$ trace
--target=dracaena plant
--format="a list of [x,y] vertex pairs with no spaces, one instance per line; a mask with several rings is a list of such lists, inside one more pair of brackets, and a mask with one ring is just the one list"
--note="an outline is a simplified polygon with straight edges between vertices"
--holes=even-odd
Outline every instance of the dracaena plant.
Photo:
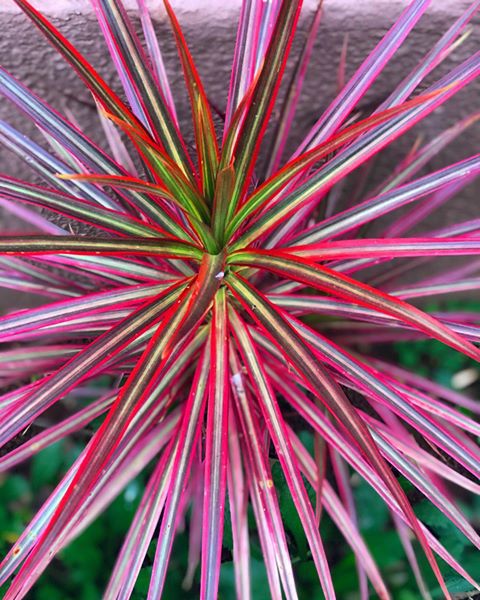
[[[195,144],[185,143],[152,21],[144,0],[137,0],[144,41],[138,37],[120,0],[91,0],[124,91],[115,93],[82,55],[26,0],[14,0],[71,66],[94,97],[110,149],[99,148],[73,122],[50,107],[2,68],[0,91],[37,125],[49,144],[41,147],[2,121],[0,140],[41,175],[45,183],[37,185],[6,176],[0,178],[1,204],[37,229],[36,234],[0,237],[1,285],[46,297],[41,306],[7,314],[0,319],[1,362],[0,441],[5,445],[0,470],[12,469],[53,442],[97,422],[83,450],[1,563],[0,583],[13,577],[4,600],[24,598],[58,552],[85,528],[142,470],[149,468],[149,479],[105,591],[105,599],[130,598],[152,539],[157,542],[148,598],[161,598],[176,530],[187,516],[190,531],[189,578],[199,565],[201,599],[217,597],[226,510],[230,514],[237,597],[250,598],[250,537],[259,539],[272,598],[298,598],[293,561],[272,476],[272,461],[278,461],[302,525],[325,598],[335,598],[327,548],[318,527],[324,510],[355,553],[361,597],[390,598],[388,589],[359,530],[350,474],[357,471],[387,504],[424,598],[429,597],[412,545],[413,533],[446,598],[450,596],[439,563],[447,563],[476,588],[476,583],[415,513],[404,487],[414,486],[479,549],[480,538],[455,503],[456,487],[477,494],[480,454],[476,445],[478,404],[464,395],[396,366],[375,352],[376,344],[430,337],[477,361],[480,330],[471,312],[428,314],[417,301],[439,294],[478,289],[478,258],[459,267],[438,257],[480,255],[479,220],[459,222],[433,231],[425,218],[460,192],[480,172],[480,154],[419,177],[419,170],[448,143],[478,119],[475,113],[423,144],[417,144],[378,187],[342,185],[352,171],[366,172],[377,154],[471,82],[480,72],[480,53],[473,54],[440,75],[427,77],[462,41],[479,2],[475,0],[378,107],[363,111],[361,100],[431,3],[427,0],[413,0],[334,99],[290,157],[285,151],[322,8],[317,7],[275,120],[273,111],[301,11],[301,0],[243,0],[224,115],[215,115],[169,0],[164,1],[189,94]],[[46,427],[25,442],[19,433],[50,414]],[[72,413],[58,422],[50,409],[67,399]],[[378,224],[374,238],[370,224],[403,206],[404,212]],[[314,451],[308,451],[299,430],[313,431]],[[424,221],[421,238],[410,232]],[[64,215],[59,224],[49,214]]]

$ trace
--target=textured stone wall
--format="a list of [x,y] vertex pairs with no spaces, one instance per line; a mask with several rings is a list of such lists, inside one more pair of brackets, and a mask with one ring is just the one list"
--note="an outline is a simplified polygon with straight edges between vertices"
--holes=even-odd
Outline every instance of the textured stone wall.
[[[296,133],[304,131],[328,104],[335,93],[337,69],[341,46],[345,35],[349,34],[348,68],[347,77],[358,66],[407,3],[396,0],[325,0],[324,16],[305,87]],[[58,109],[69,108],[90,135],[102,142],[91,98],[75,75],[10,0],[0,0],[0,63]],[[212,101],[222,109],[225,103],[240,0],[172,0]],[[469,3],[465,0],[433,0],[430,8],[363,102],[367,104],[383,98],[393,86],[425,53]],[[110,83],[115,83],[115,77],[106,48],[102,40],[89,0],[36,0],[35,6],[47,13],[65,34],[91,61]],[[395,164],[416,135],[420,134],[429,139],[460,117],[479,110],[480,85],[479,81],[469,87],[398,143],[384,153],[378,162],[375,175],[377,179]],[[150,2],[176,95],[179,99],[179,111],[184,128],[189,129],[189,112],[173,41],[160,8],[161,0]],[[432,162],[433,168],[477,152],[480,128],[477,124]],[[451,211],[462,212],[462,218],[478,214],[476,190],[472,187],[446,209],[440,218],[444,221],[451,218]],[[438,73],[458,62],[469,53],[479,48],[480,20],[477,14],[470,37],[446,62]],[[39,137],[35,130],[7,100],[0,98],[0,116],[27,133]],[[0,169],[16,175],[29,177],[28,168],[0,147]],[[316,1],[307,0],[300,29],[305,28]],[[128,0],[127,6],[133,10],[136,0]]]

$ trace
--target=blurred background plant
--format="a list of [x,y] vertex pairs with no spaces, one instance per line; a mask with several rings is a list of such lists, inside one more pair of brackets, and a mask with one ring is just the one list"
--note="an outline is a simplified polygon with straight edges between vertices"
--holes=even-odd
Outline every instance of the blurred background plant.
[[[97,600],[101,597],[121,545],[142,495],[149,475],[145,472],[134,480],[98,519],[56,559],[54,568],[47,570],[29,597],[33,600]],[[0,475],[0,553],[5,554],[83,447],[84,440],[72,435],[70,439],[58,442],[36,455],[28,466],[12,476]],[[352,486],[358,511],[359,527],[391,590],[393,600],[419,600],[418,585],[408,561],[387,507],[364,481],[353,475]],[[480,375],[477,363],[442,345],[430,340],[396,342],[394,351],[399,365],[452,389],[459,374],[467,370]],[[281,514],[287,526],[289,548],[295,561],[295,570],[301,599],[322,598],[314,564],[308,556],[308,543],[278,464],[273,469],[275,486],[279,493]],[[480,579],[480,564],[478,552],[448,519],[403,481],[405,488],[411,491],[416,514],[424,520],[442,543],[475,579]],[[338,534],[327,514],[323,516],[321,530],[326,547],[335,550],[331,555],[333,580],[340,599],[345,600],[358,600],[358,583],[354,554],[347,544],[339,542]],[[188,590],[185,578],[188,568],[188,520],[186,530],[179,534],[174,546],[164,594],[165,600],[197,600],[199,593],[199,574],[198,568]],[[256,600],[271,600],[260,542],[255,537],[254,518],[250,514],[252,597]],[[220,579],[219,599],[234,600],[236,595],[232,553],[233,544],[229,516],[227,514]],[[480,596],[466,581],[446,566],[442,565],[449,588],[456,598],[474,599]],[[429,310],[462,310],[480,313],[480,303],[472,300],[429,303]],[[476,528],[480,528],[480,497],[465,497],[459,502],[462,510]],[[418,560],[433,600],[443,598],[443,594],[416,544]],[[152,568],[146,565],[141,571],[132,600],[145,600]],[[480,380],[471,376],[465,390],[472,397],[480,396]],[[307,448],[313,451],[313,436],[309,430],[303,430],[300,435]],[[153,562],[156,545],[153,541],[146,562]]]
[[[57,556],[53,568],[46,571],[29,595],[30,600],[98,600],[103,593],[123,540],[140,501],[152,467],[130,482],[120,495],[92,525]],[[85,442],[99,424],[94,422],[88,428],[52,445],[35,455],[32,460],[13,474],[0,474],[0,554],[5,554],[82,450]],[[385,578],[395,600],[419,600],[418,583],[410,566],[386,505],[362,479],[354,474],[351,483],[357,509],[359,528]],[[473,398],[480,396],[480,370],[476,362],[433,340],[407,340],[385,347],[387,354],[397,365],[454,390],[459,388]],[[279,495],[280,510],[287,529],[289,549],[293,558],[300,599],[322,598],[314,564],[308,554],[308,543],[278,462],[272,459],[274,483]],[[480,564],[477,551],[449,520],[419,494],[404,478],[401,483],[408,492],[416,513],[473,578],[480,579]],[[321,524],[322,538],[330,552],[333,580],[340,599],[345,600],[358,600],[358,580],[355,565],[355,555],[347,544],[339,538],[334,525],[328,515],[324,515]],[[188,517],[184,529],[177,537],[171,557],[171,569],[167,578],[164,594],[165,600],[197,600],[199,593],[199,568],[188,578]],[[260,544],[255,532],[254,516],[250,513],[252,597],[256,600],[271,600]],[[218,598],[225,600],[234,600],[236,596],[234,570],[232,555],[233,543],[230,519],[227,512]],[[480,596],[463,578],[443,563],[442,568],[450,591],[459,599],[474,599]],[[428,312],[463,311],[480,314],[480,302],[466,299],[461,300],[428,302]],[[480,497],[465,496],[459,500],[459,506],[475,528],[480,528]],[[419,565],[433,600],[444,597],[416,542]],[[147,596],[152,566],[143,566],[132,599],[144,600]],[[313,453],[313,435],[309,429],[301,429],[297,432],[307,448]],[[24,441],[42,427],[37,425],[27,430],[17,442]],[[155,539],[149,549],[145,563],[153,563],[156,546]],[[99,384],[107,389],[110,382],[106,379]],[[0,596],[7,589],[6,585],[0,588]],[[376,347],[374,353],[381,355],[381,348]]]

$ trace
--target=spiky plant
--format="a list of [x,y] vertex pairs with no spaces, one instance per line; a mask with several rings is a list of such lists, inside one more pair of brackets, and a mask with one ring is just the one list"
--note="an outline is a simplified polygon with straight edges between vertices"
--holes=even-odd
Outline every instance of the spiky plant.
[[[480,2],[475,1],[371,115],[358,110],[357,105],[429,5],[429,0],[413,0],[311,129],[290,160],[282,158],[320,16],[319,6],[287,90],[264,169],[257,159],[272,114],[301,9],[301,0],[243,1],[222,133],[217,136],[212,110],[173,10],[165,0],[191,103],[195,143],[193,151],[183,139],[161,56],[145,1],[138,0],[146,48],[139,42],[120,0],[91,0],[127,98],[122,100],[83,57],[27,0],[14,0],[77,72],[96,100],[112,153],[100,149],[74,125],[1,69],[0,90],[37,125],[54,149],[48,151],[1,122],[1,140],[46,180],[44,187],[4,176],[0,180],[1,203],[39,229],[38,235],[0,237],[1,285],[48,297],[41,307],[10,313],[0,319],[1,362],[0,441],[8,446],[0,460],[1,471],[14,467],[51,443],[102,419],[77,459],[0,565],[1,583],[16,573],[4,599],[24,598],[54,556],[82,531],[135,476],[150,464],[151,475],[105,592],[106,599],[129,598],[153,537],[157,543],[148,598],[161,598],[175,533],[185,515],[189,514],[191,572],[200,563],[200,598],[217,597],[226,505],[230,513],[237,598],[250,598],[248,505],[252,507],[273,598],[297,598],[295,576],[270,465],[278,460],[303,527],[325,598],[335,598],[328,558],[318,527],[323,507],[356,555],[361,598],[368,598],[369,582],[380,599],[390,595],[358,529],[349,473],[356,470],[387,503],[424,597],[428,597],[408,534],[415,534],[447,598],[448,594],[435,554],[475,586],[470,576],[416,515],[403,490],[407,481],[433,503],[478,548],[480,538],[456,506],[450,483],[478,493],[479,453],[475,445],[477,402],[380,359],[374,344],[431,337],[478,361],[480,332],[474,314],[429,314],[408,301],[478,287],[478,261],[431,274],[438,257],[480,254],[479,220],[461,222],[411,238],[411,229],[470,182],[480,171],[479,154],[417,179],[417,171],[448,142],[477,118],[475,114],[421,148],[417,145],[375,192],[344,193],[338,184],[480,74],[480,52],[469,57],[426,88],[423,81],[457,45]],[[364,225],[403,206],[407,209],[371,239]],[[25,442],[19,435],[46,412],[48,427]],[[58,423],[49,409],[68,398],[74,411]],[[297,434],[301,428],[314,432],[315,450],[311,455]],[[407,287],[399,276],[407,269],[417,275]],[[47,218],[50,211],[65,216],[59,225]],[[84,235],[72,234],[78,222],[88,226]]]

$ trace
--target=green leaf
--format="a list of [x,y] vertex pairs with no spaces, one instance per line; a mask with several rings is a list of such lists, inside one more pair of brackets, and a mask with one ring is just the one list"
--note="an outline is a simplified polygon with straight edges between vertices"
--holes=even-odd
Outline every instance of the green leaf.
[[[262,561],[251,557],[250,563],[251,583],[251,597],[257,600],[271,600],[268,581],[265,567]],[[233,562],[222,563],[220,575],[219,592],[219,600],[234,600],[235,596],[235,578],[234,574],[235,566]]]
[[36,493],[44,486],[50,485],[54,483],[61,472],[62,467],[64,463],[63,455],[61,449],[65,446],[62,440],[51,445],[35,455],[32,461],[30,471],[30,479],[32,488]]
[[[287,530],[291,533],[294,539],[298,556],[301,560],[306,560],[308,555],[308,542],[300,519],[282,470],[279,463],[275,462],[272,466],[272,475],[275,489],[277,493],[281,514]],[[306,485],[311,504],[314,505],[315,499],[315,495],[311,487]]]
[[3,507],[11,502],[20,500],[25,497],[29,496],[31,484],[31,480],[27,480],[22,475],[10,474],[5,481],[1,481],[0,488],[0,506]]
[[360,529],[364,532],[380,532],[385,530],[389,522],[390,518],[389,511],[385,503],[369,484],[367,484],[363,479],[358,484],[354,489],[357,511],[357,515]]
[[61,33],[47,19],[31,6],[27,0],[14,0],[19,7],[23,10],[52,44],[74,68],[85,83],[90,88],[101,104],[118,116],[127,120],[136,126],[140,125],[138,121],[126,106],[93,68],[85,59]]
[[152,566],[147,566],[142,568],[139,574],[132,596],[132,600],[143,600],[147,597],[150,581],[152,570]]
[[444,516],[429,500],[424,500],[415,507],[415,511],[418,517],[435,533],[438,538],[457,559],[461,560],[463,552],[471,545],[467,539],[449,519]]

